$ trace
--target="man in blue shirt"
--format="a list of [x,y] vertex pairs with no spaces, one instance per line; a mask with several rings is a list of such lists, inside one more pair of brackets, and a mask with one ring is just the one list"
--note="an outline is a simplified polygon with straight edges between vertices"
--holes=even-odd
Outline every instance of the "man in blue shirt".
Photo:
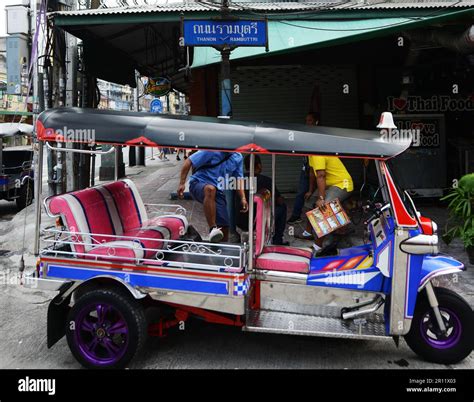
[[190,156],[184,163],[181,171],[180,182],[177,192],[179,197],[182,198],[185,188],[186,177],[192,167],[193,173],[190,179],[189,186],[189,190],[194,199],[203,204],[204,212],[210,231],[209,238],[210,242],[214,242],[227,241],[228,235],[229,217],[227,211],[226,199],[223,190],[237,190],[240,199],[242,211],[246,212],[248,208],[243,186],[243,159],[241,153],[229,152],[198,151]]

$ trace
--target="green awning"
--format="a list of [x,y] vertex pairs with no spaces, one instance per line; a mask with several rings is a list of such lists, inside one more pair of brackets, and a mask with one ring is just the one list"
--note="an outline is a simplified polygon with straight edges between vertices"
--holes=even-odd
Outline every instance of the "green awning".
[[[444,21],[455,18],[474,15],[474,9],[455,11],[434,14],[430,16],[414,17],[364,19],[350,20],[296,20],[268,21],[269,51],[259,47],[240,47],[231,52],[231,60],[281,54],[332,46],[383,36],[388,34]],[[220,62],[220,53],[215,49],[208,47],[195,47],[192,68],[196,68]]]

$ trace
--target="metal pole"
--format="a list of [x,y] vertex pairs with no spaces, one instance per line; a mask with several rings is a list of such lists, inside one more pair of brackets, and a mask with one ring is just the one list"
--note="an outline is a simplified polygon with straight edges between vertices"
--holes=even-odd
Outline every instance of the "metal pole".
[[[36,60],[30,60],[30,63],[33,63],[33,69],[32,73],[33,73],[32,79],[33,87],[33,98],[32,107],[33,113],[37,113],[38,88],[38,58],[39,54],[37,52],[36,57]],[[37,0],[30,0],[30,3],[32,12],[32,16],[33,22],[31,26],[32,33],[31,34],[33,39],[36,32],[37,16]],[[36,117],[34,114],[33,123],[34,125],[36,122]],[[38,36],[37,50],[38,52],[38,46],[40,41]],[[26,95],[29,96],[29,94]]]
[[119,152],[121,151],[119,146],[114,146],[115,150],[114,157],[115,155],[114,172],[114,181],[118,181],[119,177]]
[[90,176],[90,185],[91,187],[95,186],[95,172],[96,160],[96,156],[97,155],[93,154],[91,156]]
[[272,225],[271,227],[272,239],[275,232],[275,198],[276,184],[275,186],[276,177],[275,172],[276,174],[276,155],[272,153],[272,185],[271,194],[272,200],[271,198],[272,206],[272,221],[271,219]]
[[34,253],[36,257],[39,254],[40,244],[40,236],[41,214],[41,205],[42,185],[43,163],[43,142],[39,141],[38,142],[37,162],[35,165],[35,179],[34,183],[35,189],[35,230],[34,249]]
[[231,117],[232,113],[231,98],[231,87],[230,64],[230,55],[231,51],[228,46],[224,46],[224,47],[221,51],[221,58],[222,56],[221,65],[221,105],[220,116],[226,116]]
[[253,229],[254,221],[254,196],[255,192],[254,183],[255,179],[254,178],[255,168],[254,170],[255,159],[255,155],[252,153],[250,157],[249,186],[250,184],[249,192],[248,209],[249,207],[248,228],[249,254],[248,265],[248,272],[252,272],[253,268],[254,248],[254,227]]
[[[136,111],[138,112],[140,111],[139,94],[139,88],[140,78],[139,74],[137,70],[135,70],[135,79],[136,83],[135,96],[135,103]],[[145,166],[145,150],[146,148],[144,146],[140,146],[136,148],[138,152],[137,153],[137,157],[136,164],[141,166]]]
[[0,174],[3,173],[3,139],[4,138],[0,137]]

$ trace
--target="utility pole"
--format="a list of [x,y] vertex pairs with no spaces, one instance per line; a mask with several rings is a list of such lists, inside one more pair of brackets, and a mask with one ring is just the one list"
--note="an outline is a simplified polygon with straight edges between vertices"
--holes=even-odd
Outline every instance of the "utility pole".
[[[136,69],[135,72],[136,87],[135,92],[135,107],[137,112],[140,112],[140,104],[139,89],[139,85],[141,82],[139,73]],[[137,163],[136,164],[141,166],[145,166],[145,146],[141,146],[137,147],[132,147],[138,151],[137,159]],[[130,148],[130,152],[132,153],[132,148]]]
[[[230,64],[230,57],[231,49],[229,45],[224,45],[221,50],[221,95],[220,115],[222,116],[231,117],[232,112],[231,101],[231,87]],[[229,18],[230,14],[229,4],[229,0],[222,0],[221,7],[221,18],[224,19]]]
[[[65,106],[70,107],[77,106],[77,42],[75,38],[68,33],[65,33],[66,53],[66,93]],[[74,191],[87,186],[89,180],[84,180],[84,166],[90,164],[90,156],[82,154],[79,155],[73,152],[66,152],[65,155],[66,177],[66,191]],[[69,149],[78,148],[76,144],[72,143],[68,143],[64,145]]]
[[[231,48],[228,44],[222,46],[220,51],[221,55],[221,80],[220,85],[221,93],[220,116],[228,118],[232,118],[231,87],[230,58]],[[231,238],[237,238],[235,219],[235,190],[225,189],[224,193],[226,200],[227,210],[229,217],[229,234]],[[221,7],[221,18],[224,20],[230,18],[229,0],[222,0]]]

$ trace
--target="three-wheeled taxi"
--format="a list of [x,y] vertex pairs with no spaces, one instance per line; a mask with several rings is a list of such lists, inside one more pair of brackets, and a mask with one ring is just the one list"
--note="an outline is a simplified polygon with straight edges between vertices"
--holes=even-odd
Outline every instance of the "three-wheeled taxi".
[[33,151],[31,147],[28,149],[8,148],[4,150],[3,145],[4,139],[24,135],[31,136],[33,129],[32,125],[20,123],[0,123],[0,200],[15,201],[18,209],[21,210],[32,203],[34,192],[34,185],[33,178],[34,174],[32,169]]
[[[36,126],[39,143],[38,168],[40,176],[44,143],[72,140],[63,136],[64,128],[70,133],[92,130],[96,143],[123,146],[171,147],[249,153],[252,178],[255,153],[271,154],[274,179],[276,155],[325,155],[373,160],[378,175],[380,203],[369,203],[373,214],[366,222],[369,240],[366,244],[338,250],[337,255],[317,257],[310,248],[271,245],[273,197],[271,192],[255,193],[255,181],[250,179],[249,242],[244,244],[211,243],[200,240],[180,205],[145,205],[133,181],[125,179],[41,200],[41,185],[37,190],[37,231],[35,245],[39,257],[36,270],[26,283],[59,292],[48,307],[48,348],[65,335],[72,353],[86,367],[123,367],[134,357],[149,335],[163,336],[167,329],[195,316],[208,322],[241,327],[243,331],[365,339],[404,338],[415,353],[432,362],[456,363],[471,353],[474,339],[473,312],[469,304],[453,291],[433,285],[433,279],[441,275],[457,274],[465,269],[462,263],[446,255],[439,254],[436,224],[418,213],[408,193],[399,191],[388,161],[410,147],[411,139],[393,141],[377,132],[296,125],[279,125],[212,118],[161,116],[143,113],[63,108],[42,112]],[[40,230],[41,202],[48,215],[56,218],[56,226]],[[161,316],[152,322],[147,321],[145,310],[154,305],[160,306]]]

